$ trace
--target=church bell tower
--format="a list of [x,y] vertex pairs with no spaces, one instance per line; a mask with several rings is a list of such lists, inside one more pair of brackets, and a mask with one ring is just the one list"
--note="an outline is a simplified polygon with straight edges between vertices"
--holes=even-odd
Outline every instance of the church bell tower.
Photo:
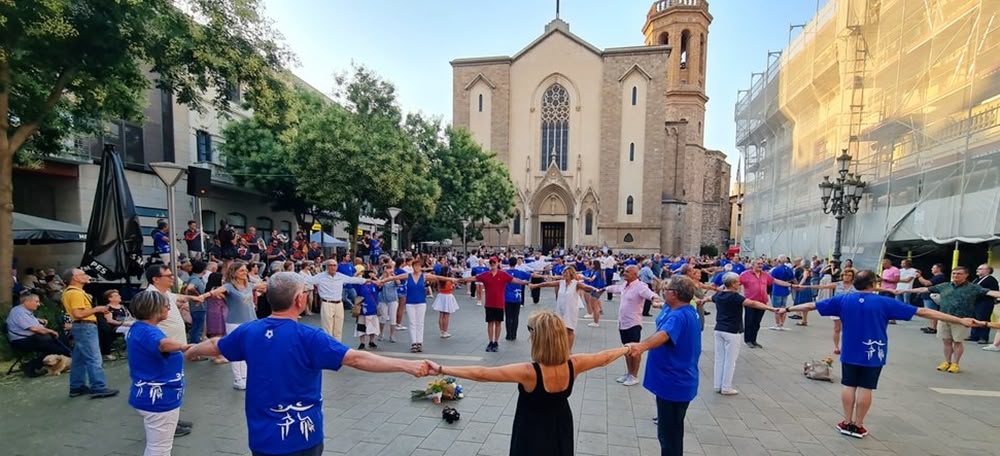
[[713,19],[708,10],[708,3],[704,0],[655,0],[648,13],[643,32],[647,46],[660,45],[668,45],[672,47],[666,76],[667,80],[667,120],[687,120],[688,142],[703,146],[705,108],[708,98],[705,93],[706,68],[708,29]]

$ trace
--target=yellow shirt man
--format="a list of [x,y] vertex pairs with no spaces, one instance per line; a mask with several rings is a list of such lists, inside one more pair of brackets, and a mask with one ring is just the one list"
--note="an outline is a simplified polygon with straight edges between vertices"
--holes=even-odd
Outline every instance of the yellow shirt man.
[[[67,314],[73,316],[73,309],[88,310],[92,308],[92,297],[83,291],[80,287],[74,286],[68,286],[64,291],[62,297],[62,303]],[[92,322],[97,324],[96,314],[91,314],[78,320]]]

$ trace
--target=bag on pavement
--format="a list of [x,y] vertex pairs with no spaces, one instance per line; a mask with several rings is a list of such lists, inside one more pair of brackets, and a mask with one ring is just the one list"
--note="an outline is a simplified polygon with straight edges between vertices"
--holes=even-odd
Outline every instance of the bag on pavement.
[[809,379],[833,382],[832,373],[832,368],[827,362],[820,360],[814,360],[804,363],[804,375]]

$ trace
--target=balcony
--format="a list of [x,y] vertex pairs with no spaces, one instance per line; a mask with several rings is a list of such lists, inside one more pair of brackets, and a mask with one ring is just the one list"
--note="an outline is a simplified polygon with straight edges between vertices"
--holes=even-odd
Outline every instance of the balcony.
[[654,17],[674,9],[701,10],[707,14],[708,8],[709,6],[707,1],[703,0],[660,0],[653,3],[647,15],[648,20]]

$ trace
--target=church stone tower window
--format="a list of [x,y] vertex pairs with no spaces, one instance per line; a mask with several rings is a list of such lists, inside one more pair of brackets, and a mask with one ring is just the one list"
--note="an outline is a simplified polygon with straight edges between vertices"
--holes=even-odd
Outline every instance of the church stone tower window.
[[568,151],[570,100],[568,91],[561,85],[557,83],[549,87],[543,95],[541,105],[541,169],[546,169],[551,161],[555,161],[560,170],[564,171],[568,170]]
[[629,161],[634,163],[635,159],[635,143],[633,142],[634,143],[630,143],[629,154]]
[[589,236],[593,234],[593,213],[591,210],[587,210],[585,217],[585,235]]
[[479,112],[483,112],[483,94],[479,94],[478,97],[478,110]]
[[633,215],[634,213],[634,200],[633,196],[628,196],[626,203],[626,215]]
[[689,51],[690,37],[690,30],[683,30],[681,37],[680,60],[680,69],[686,69],[688,64]]
[[633,85],[631,93],[631,105],[636,107],[637,103],[637,87]]
[[521,234],[521,215],[519,211],[515,211],[513,222],[512,234],[517,235]]

